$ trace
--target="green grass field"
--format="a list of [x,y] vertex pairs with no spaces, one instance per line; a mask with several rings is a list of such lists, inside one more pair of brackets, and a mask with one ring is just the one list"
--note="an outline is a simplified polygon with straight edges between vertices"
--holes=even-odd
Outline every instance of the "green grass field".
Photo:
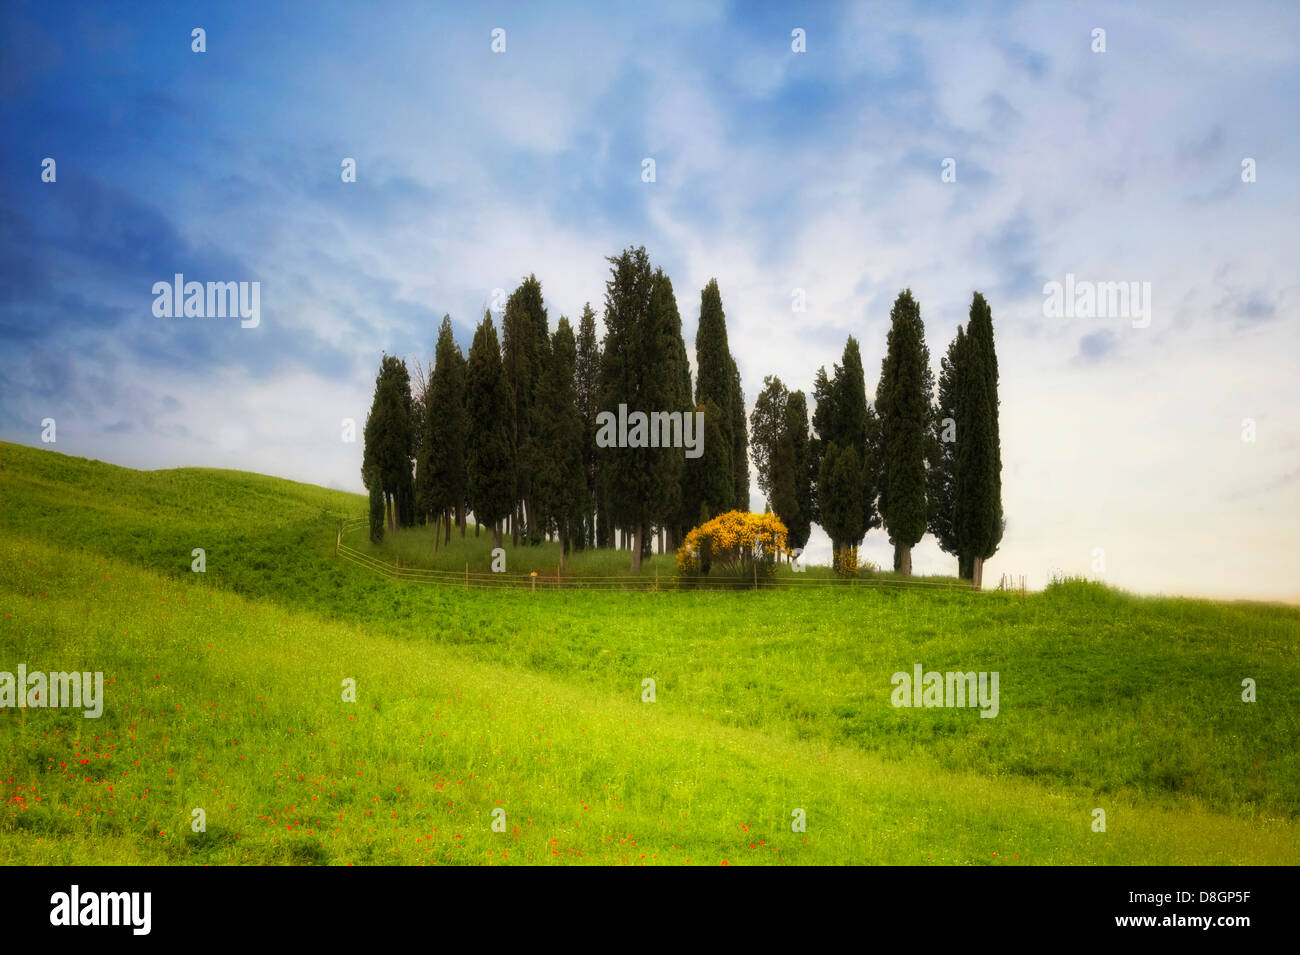
[[[0,447],[0,670],[103,670],[107,689],[102,719],[71,710],[0,708],[0,862],[11,864],[364,864],[409,863],[778,864],[1295,864],[1300,858],[1299,612],[1295,607],[1135,597],[1079,581],[1025,596],[934,587],[727,591],[478,590],[391,580],[332,556],[339,519],[364,513],[362,497],[256,475],[198,468],[144,473],[7,443]],[[894,709],[890,675],[918,663],[929,669],[1000,672],[1000,715],[983,720],[976,709]],[[376,549],[386,561],[408,546],[410,560],[486,559],[486,537],[432,557],[423,530]],[[511,571],[554,570],[554,547],[516,550],[506,545]],[[570,569],[618,573],[626,554],[585,554]],[[1257,680],[1259,702],[1241,702],[1243,678]],[[206,549],[207,573],[191,573],[192,549]],[[206,833],[189,829],[193,809],[206,812]],[[356,680],[357,703],[342,701],[343,680]],[[1093,809],[1105,809],[1107,832],[1092,831]],[[641,702],[645,678],[656,681],[656,702]],[[805,810],[806,832],[791,831],[793,810]],[[669,554],[648,565],[671,574]]]

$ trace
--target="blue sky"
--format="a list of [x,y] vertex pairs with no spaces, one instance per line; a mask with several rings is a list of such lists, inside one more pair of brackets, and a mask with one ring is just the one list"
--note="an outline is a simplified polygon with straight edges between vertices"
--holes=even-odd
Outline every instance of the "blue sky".
[[[42,418],[57,420],[57,450],[137,467],[225,466],[359,490],[360,446],[340,441],[341,418],[364,419],[381,351],[428,360],[440,316],[450,313],[462,343],[494,292],[536,272],[553,321],[602,304],[607,255],[641,243],[673,279],[691,349],[701,287],[716,276],[749,400],[769,373],[808,391],[817,368],[837,361],[848,333],[858,338],[873,391],[893,297],[910,286],[920,302],[935,367],[977,288],[992,305],[1000,355],[1006,538],[987,575],[1088,573],[1136,590],[1300,598],[1300,375],[1297,265],[1300,9],[1290,4],[1095,4],[834,4],[478,5],[462,12],[430,4],[8,4],[0,14],[5,52],[0,68],[0,350],[0,436],[39,445]],[[178,272],[198,281],[260,281],[262,322],[155,318],[151,287]],[[1152,320],[1044,317],[1044,284],[1071,273],[1083,280],[1151,282]],[[951,561],[926,539],[915,558],[921,572],[949,571]],[[868,537],[867,556],[889,560],[879,532]],[[357,160],[357,183],[340,181],[342,158]],[[191,52],[192,28],[205,29],[207,52]],[[56,159],[57,181],[41,182],[43,158]],[[794,28],[806,30],[807,53],[791,52]],[[792,289],[806,290],[807,311],[791,311]],[[506,52],[491,52],[492,29],[505,29]],[[1245,157],[1256,160],[1257,182],[1241,182]],[[940,181],[946,157],[956,160],[956,182]],[[640,179],[645,157],[656,160],[656,182]],[[1093,29],[1106,30],[1106,52],[1093,52]],[[1244,419],[1255,421],[1256,441],[1241,440]]]

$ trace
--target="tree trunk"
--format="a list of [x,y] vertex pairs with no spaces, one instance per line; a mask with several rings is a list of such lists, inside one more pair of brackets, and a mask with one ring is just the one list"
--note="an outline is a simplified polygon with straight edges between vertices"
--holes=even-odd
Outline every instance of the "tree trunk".
[[518,547],[520,539],[520,529],[519,524],[520,506],[517,501],[510,518],[510,524],[513,546]]
[[475,538],[479,537],[481,527],[479,522],[476,516],[475,531]]
[[444,544],[450,544],[453,515],[451,509],[447,509],[445,513],[445,537]]
[[633,536],[633,554],[632,559],[631,572],[635,574],[640,572],[642,560],[642,526],[638,523]]
[[390,532],[396,532],[396,505],[395,494],[386,495],[387,501],[388,519],[388,528]]
[[665,551],[665,539],[664,528],[661,524],[658,529],[658,553],[663,554]]
[[901,546],[897,552],[896,562],[900,573],[905,577],[910,577],[912,571],[911,546]]
[[983,558],[977,557],[973,559],[972,574],[972,578],[974,589],[978,590],[982,588],[982,580]]
[[492,534],[493,544],[494,548],[500,548],[502,545],[503,534],[502,527],[502,521],[499,520],[493,523]]
[[561,543],[559,562],[559,569],[562,574],[565,568],[565,556],[567,548],[567,537],[562,531],[559,535]]
[[434,531],[434,550],[436,555],[438,550],[441,536],[441,529],[442,515],[441,512],[433,523]]
[[460,534],[463,539],[466,535],[466,514],[463,502],[457,505],[457,520],[460,530]]

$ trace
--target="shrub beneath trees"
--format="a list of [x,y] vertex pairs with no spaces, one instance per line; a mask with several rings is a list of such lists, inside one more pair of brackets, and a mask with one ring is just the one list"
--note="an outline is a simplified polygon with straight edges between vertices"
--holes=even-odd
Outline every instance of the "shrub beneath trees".
[[679,572],[686,576],[708,575],[715,564],[724,571],[724,576],[746,578],[757,576],[769,579],[775,572],[777,563],[788,551],[788,529],[774,513],[760,514],[733,510],[720,515],[689,531],[677,553],[676,561]]

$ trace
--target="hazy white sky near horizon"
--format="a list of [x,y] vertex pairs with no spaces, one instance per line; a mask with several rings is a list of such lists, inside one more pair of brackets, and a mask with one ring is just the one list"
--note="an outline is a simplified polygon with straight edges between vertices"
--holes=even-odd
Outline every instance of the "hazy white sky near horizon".
[[[682,3],[655,10],[546,13],[509,7],[454,20],[416,5],[289,22],[284,12],[210,8],[208,54],[189,53],[189,13],[118,22],[81,12],[67,24],[36,7],[5,10],[16,61],[5,68],[1,116],[22,147],[4,159],[0,331],[0,436],[38,446],[42,417],[58,419],[58,451],[136,467],[227,466],[358,491],[361,445],[340,442],[340,419],[365,420],[381,351],[428,361],[441,315],[451,313],[463,349],[493,290],[538,275],[552,320],[602,306],[608,255],[641,243],[672,278],[691,350],[702,286],[716,276],[749,402],[769,374],[809,393],[816,368],[838,362],[847,334],[858,338],[873,394],[893,297],[906,286],[919,298],[934,369],[978,289],[990,299],[999,351],[1005,538],[984,577],[1024,574],[1035,588],[1057,573],[1094,576],[1136,591],[1300,600],[1300,294],[1297,279],[1300,9],[1285,5],[1101,7],[821,7],[809,12]],[[198,280],[260,280],[262,324],[153,317],[151,285],[179,270]],[[1150,282],[1152,318],[1045,318],[1043,285],[1070,275],[1092,282]],[[914,556],[917,572],[951,572],[956,562],[926,538]],[[864,555],[889,564],[884,532],[871,532]],[[58,183],[39,183],[40,157],[59,157]],[[358,183],[339,181],[342,157],[357,158]],[[490,30],[507,29],[507,52],[490,53]],[[807,30],[807,53],[790,52],[792,28]],[[1241,182],[1243,158],[1257,161],[1258,182]],[[656,159],[656,182],[641,182],[642,158]],[[957,182],[941,182],[943,158],[956,159]],[[1106,28],[1106,53],[1092,53],[1094,27]],[[807,312],[791,311],[792,289],[806,290]],[[824,560],[829,546],[819,531],[809,553]]]

